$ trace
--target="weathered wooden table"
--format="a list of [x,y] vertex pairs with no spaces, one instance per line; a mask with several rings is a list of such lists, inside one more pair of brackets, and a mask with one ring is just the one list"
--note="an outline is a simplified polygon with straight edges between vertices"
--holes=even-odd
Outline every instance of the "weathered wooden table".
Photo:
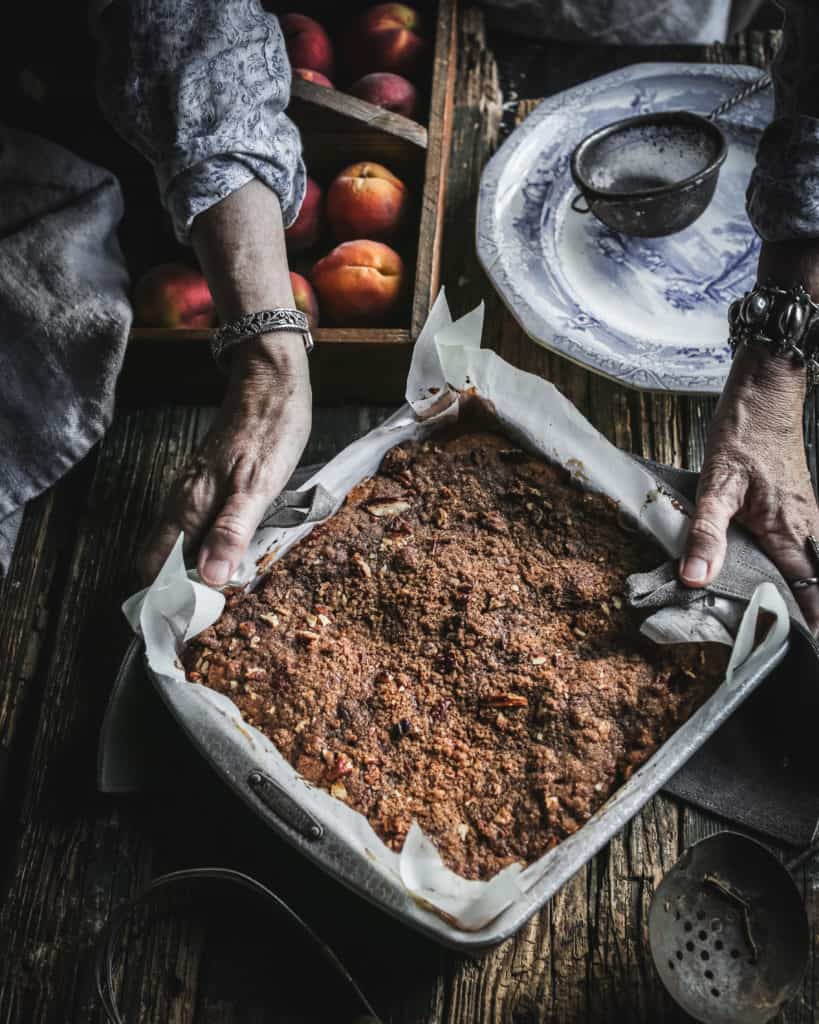
[[[217,863],[245,869],[277,889],[336,947],[388,1021],[442,1024],[683,1020],[659,985],[647,951],[646,916],[653,889],[684,845],[721,827],[719,820],[658,796],[512,940],[478,960],[460,958],[418,938],[331,882],[259,827],[230,797],[181,738],[161,766],[160,789],[137,798],[101,797],[95,790],[95,746],[113,676],[129,637],[117,605],[135,586],[130,563],[137,539],[154,515],[162,494],[208,422],[207,409],[168,407],[122,411],[99,449],[28,510],[12,570],[0,591],[0,1023],[101,1021],[87,952],[108,912],[158,874],[172,868]],[[526,340],[489,289],[472,254],[475,200],[480,170],[499,139],[545,95],[615,67],[646,59],[736,60],[762,64],[770,54],[772,33],[747,33],[731,50],[679,48],[646,51],[538,44],[486,34],[479,11],[463,11],[443,279],[457,313],[488,299],[486,338],[506,359],[554,381],[602,431],[626,448],[660,460],[697,468],[713,402],[633,394],[547,354]],[[222,906],[172,918],[148,929],[138,922],[128,937],[123,999],[129,1022],[243,1022],[347,1019],[344,1001],[318,964],[278,921],[245,908],[240,919]],[[320,409],[307,460],[323,459],[388,411],[375,408]],[[792,1024],[814,1020],[819,969],[815,941],[802,995],[778,1019]],[[819,915],[818,872],[799,876],[812,919]],[[815,471],[816,414],[807,420],[811,464]]]

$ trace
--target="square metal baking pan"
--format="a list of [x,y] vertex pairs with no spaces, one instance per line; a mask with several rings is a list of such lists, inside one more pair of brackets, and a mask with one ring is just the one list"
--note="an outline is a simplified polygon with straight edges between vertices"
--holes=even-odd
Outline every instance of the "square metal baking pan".
[[420,932],[449,947],[462,952],[475,952],[497,944],[511,936],[555,894],[557,890],[622,828],[784,659],[787,647],[780,648],[739,681],[725,682],[578,831],[547,853],[548,864],[540,880],[485,927],[471,933],[458,929],[411,898],[398,877],[390,879],[364,855],[354,851],[333,827],[299,805],[296,793],[288,793],[265,776],[259,757],[248,744],[232,739],[218,725],[210,707],[194,697],[194,684],[161,683],[146,669],[143,643],[136,639],[130,646],[116,680],[100,750],[100,786],[106,790],[106,758],[130,756],[117,748],[116,736],[128,731],[117,727],[116,716],[129,706],[128,693],[146,684],[146,674],[153,680],[163,702],[204,758],[259,818],[324,871],[364,898]]

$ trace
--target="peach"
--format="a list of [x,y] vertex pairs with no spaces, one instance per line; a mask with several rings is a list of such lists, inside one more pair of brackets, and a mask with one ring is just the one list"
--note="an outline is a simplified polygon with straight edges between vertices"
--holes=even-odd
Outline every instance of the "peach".
[[425,53],[426,43],[420,34],[421,20],[415,8],[399,3],[381,3],[371,8],[365,12],[348,38],[348,54],[351,64],[360,75],[372,72],[392,72],[411,78],[418,70]]
[[374,72],[361,78],[350,87],[351,94],[380,107],[411,118],[416,116],[418,104],[417,90],[409,81],[401,76],[388,72]]
[[317,85],[330,88],[334,88],[333,82],[323,74],[315,70],[296,67],[292,69],[293,74],[307,81],[312,82]]
[[329,37],[322,26],[312,18],[296,13],[281,15],[279,22],[284,36],[291,67],[317,71],[328,78],[332,78],[334,66],[333,48]]
[[312,178],[308,177],[304,199],[296,219],[290,227],[285,230],[285,239],[287,250],[292,253],[300,252],[311,247],[317,241],[321,234],[323,226],[322,206],[323,202],[323,193],[321,188]]
[[404,271],[401,257],[387,245],[373,240],[360,239],[341,243],[314,266],[310,276],[318,295],[324,319],[338,326],[350,326],[384,324],[397,307],[402,294]]
[[199,271],[186,265],[177,263],[165,263],[152,268],[141,277],[134,288],[132,297],[135,319],[138,325],[154,327],[202,329],[212,326],[215,319],[214,303],[206,280]]
[[319,322],[319,311],[318,302],[314,290],[305,277],[295,272],[290,272],[290,279],[296,308],[305,314],[308,320],[311,330],[315,329]]
[[403,182],[382,165],[376,163],[362,162],[346,168],[331,183],[327,197],[327,213],[331,228],[337,240],[345,241],[357,238],[371,238],[377,240],[389,240],[402,228],[409,202],[409,194]]

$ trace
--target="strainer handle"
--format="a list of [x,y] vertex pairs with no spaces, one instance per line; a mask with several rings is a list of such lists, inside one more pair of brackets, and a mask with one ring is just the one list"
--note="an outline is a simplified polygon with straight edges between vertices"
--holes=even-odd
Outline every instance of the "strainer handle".
[[819,854],[819,838],[794,858],[786,863],[786,869],[790,872],[803,865],[807,862],[811,860]]
[[768,88],[771,84],[772,78],[770,72],[765,72],[753,81],[732,95],[708,114],[707,119],[713,121],[720,117],[735,106],[743,102],[755,94]]
[[[572,200],[570,204],[571,208],[576,212],[582,214],[588,214],[591,210],[591,208],[587,198],[583,192],[579,191]],[[580,205],[581,201],[585,206]]]
[[168,890],[179,891],[182,883],[191,881],[226,882],[251,891],[267,905],[275,908],[309,940],[312,945],[352,990],[369,1015],[358,1019],[369,1024],[383,1024],[380,1018],[352,976],[331,947],[276,893],[254,878],[234,869],[218,867],[203,867],[180,870],[156,878],[140,893],[114,911],[97,937],[94,948],[95,968],[97,992],[107,1020],[112,1024],[126,1024],[117,1002],[114,965],[115,953],[135,912],[141,910],[156,911]]

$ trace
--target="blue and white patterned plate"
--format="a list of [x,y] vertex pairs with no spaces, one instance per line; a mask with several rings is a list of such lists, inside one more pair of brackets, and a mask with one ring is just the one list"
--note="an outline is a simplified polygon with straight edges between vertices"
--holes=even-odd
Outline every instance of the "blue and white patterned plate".
[[721,172],[715,197],[706,212],[688,229],[666,238],[644,239],[623,236],[605,227],[591,215],[574,212],[569,204],[576,193],[568,168],[573,147],[590,132],[617,119],[657,110],[682,109],[705,114],[760,73],[756,68],[733,65],[666,63],[635,65],[597,78],[545,100],[516,130],[487,164],[482,177],[478,208],[477,245],[480,261],[512,314],[534,340],[601,374],[636,388],[716,395],[721,391],[730,363],[726,326],[727,304],[753,285],[759,243],[745,214],[744,197],[760,134],[773,115],[771,91],[756,95],[719,121],[729,140],[729,155]]

